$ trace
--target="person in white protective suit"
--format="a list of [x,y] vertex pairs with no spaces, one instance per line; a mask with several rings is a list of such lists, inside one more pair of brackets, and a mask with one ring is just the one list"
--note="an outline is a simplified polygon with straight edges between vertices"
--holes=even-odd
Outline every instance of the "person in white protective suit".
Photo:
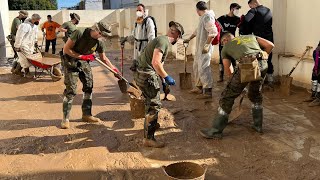
[[29,68],[31,65],[28,61],[26,57],[26,55],[33,54],[35,50],[35,47],[37,47],[37,38],[38,28],[39,22],[41,18],[39,14],[33,14],[32,17],[26,20],[20,25],[16,35],[16,40],[14,45],[15,49],[18,53],[18,64],[14,71],[15,71],[16,74],[22,74],[21,72],[22,68],[24,69],[24,73],[25,77],[31,78],[33,77],[30,73]]
[[133,59],[136,60],[140,55],[142,51],[150,41],[154,39],[157,35],[156,28],[157,30],[156,25],[153,17],[149,16],[145,7],[143,4],[138,4],[137,7],[136,14],[137,18],[136,20],[134,29],[131,36],[129,36],[120,39],[121,43],[122,44],[123,44],[127,41],[132,42],[134,42],[134,55]]
[[203,1],[199,1],[196,5],[197,12],[200,17],[198,27],[194,33],[187,39],[184,40],[184,43],[189,43],[189,41],[195,37],[197,37],[196,42],[196,48],[195,59],[193,65],[193,69],[194,75],[195,85],[194,89],[189,92],[202,95],[198,98],[211,98],[212,96],[213,79],[210,65],[211,57],[213,51],[213,47],[211,44],[212,41],[218,33],[217,28],[215,24],[215,15],[213,11],[207,9],[207,4]]

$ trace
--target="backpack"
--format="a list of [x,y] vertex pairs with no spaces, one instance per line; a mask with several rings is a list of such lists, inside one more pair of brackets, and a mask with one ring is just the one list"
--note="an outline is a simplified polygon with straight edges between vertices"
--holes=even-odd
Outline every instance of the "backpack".
[[210,44],[214,45],[218,45],[220,43],[220,39],[221,29],[222,29],[220,24],[215,18],[215,25],[217,28],[218,33],[212,41],[212,43]]
[[[142,26],[142,29],[144,25],[145,26],[147,22],[147,19],[150,18],[151,18],[152,22],[153,21],[155,28],[155,37],[157,37],[157,27],[156,23],[155,18],[151,16],[148,16],[143,20],[141,28]],[[135,23],[135,27],[137,27],[137,23]],[[147,29],[146,30],[147,32]]]

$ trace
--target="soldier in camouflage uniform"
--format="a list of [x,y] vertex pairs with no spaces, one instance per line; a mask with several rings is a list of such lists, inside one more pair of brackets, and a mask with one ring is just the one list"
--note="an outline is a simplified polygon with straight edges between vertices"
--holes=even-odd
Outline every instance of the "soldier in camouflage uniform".
[[249,57],[251,58],[250,61],[258,60],[258,64],[260,69],[261,77],[260,79],[255,81],[249,82],[249,88],[248,96],[252,104],[253,125],[252,127],[256,132],[262,133],[263,111],[262,100],[261,87],[268,68],[267,60],[269,55],[274,47],[273,43],[265,39],[251,35],[240,36],[236,38],[230,33],[226,33],[222,38],[221,41],[224,46],[222,50],[222,55],[225,72],[230,76],[230,80],[224,91],[222,92],[219,104],[218,113],[214,119],[213,124],[211,128],[204,129],[200,131],[200,134],[206,138],[222,138],[222,132],[227,125],[228,121],[228,117],[231,112],[234,101],[242,92],[248,84],[248,82],[242,82],[240,75],[239,65],[236,67],[235,71],[231,77],[230,67],[232,59],[237,60],[240,65],[243,61]]
[[183,27],[179,23],[171,21],[169,24],[169,28],[168,32],[166,36],[160,36],[150,41],[137,59],[135,66],[131,68],[134,72],[134,79],[135,81],[142,91],[143,95],[145,98],[145,109],[144,136],[143,145],[147,147],[152,147],[159,148],[164,147],[164,143],[157,141],[154,136],[156,130],[159,126],[158,122],[158,114],[161,108],[160,95],[160,82],[159,78],[163,78],[165,81],[164,87],[168,85],[175,85],[175,80],[170,76],[166,72],[163,67],[164,60],[165,60],[168,53],[169,44],[175,44],[178,38],[182,36],[184,33]]
[[64,47],[63,63],[65,76],[64,83],[66,87],[64,91],[63,108],[63,119],[61,124],[61,128],[66,129],[70,127],[69,122],[69,117],[73,100],[76,94],[77,82],[79,78],[83,85],[82,91],[84,92],[83,96],[82,109],[82,120],[86,122],[98,122],[100,118],[93,117],[91,112],[92,106],[92,98],[93,80],[91,68],[89,62],[95,60],[94,52],[98,52],[101,60],[114,70],[119,73],[118,69],[114,67],[105,54],[105,47],[102,41],[97,39],[99,39],[107,36],[110,31],[108,26],[102,22],[98,22],[93,26],[84,30],[76,30],[71,36],[66,43]]

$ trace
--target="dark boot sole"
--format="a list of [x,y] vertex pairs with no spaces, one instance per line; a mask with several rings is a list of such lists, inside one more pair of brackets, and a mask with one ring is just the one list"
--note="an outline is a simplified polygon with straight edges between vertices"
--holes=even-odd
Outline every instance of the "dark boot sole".
[[221,140],[223,136],[222,134],[216,134],[212,136],[209,136],[201,131],[199,131],[200,135],[207,139],[210,139]]

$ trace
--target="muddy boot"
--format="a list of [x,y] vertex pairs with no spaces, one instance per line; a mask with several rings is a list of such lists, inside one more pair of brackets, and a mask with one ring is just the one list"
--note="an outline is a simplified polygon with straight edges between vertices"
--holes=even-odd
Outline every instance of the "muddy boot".
[[69,120],[63,120],[61,123],[61,129],[69,129],[70,128],[70,124]]
[[14,59],[12,66],[12,67],[11,71],[13,74],[18,64],[18,62]]
[[316,92],[314,91],[313,90],[311,96],[303,101],[304,102],[311,102],[315,100],[316,99],[315,95],[316,97]]
[[317,86],[316,92],[317,91],[315,95],[315,99],[310,103],[309,103],[308,107],[309,105],[309,107],[320,106],[320,83],[318,83]]
[[203,90],[201,86],[198,86],[193,89],[189,91],[189,93],[194,94],[202,94],[203,92]]
[[24,72],[24,77],[31,79],[34,77],[31,73],[29,69],[30,68],[24,68],[25,74]]
[[91,115],[83,115],[82,118],[83,121],[86,122],[91,123],[95,123],[100,121],[100,119],[95,117]]
[[255,131],[259,133],[263,133],[262,129],[263,117],[263,108],[260,104],[258,105],[254,105],[252,109],[253,124],[252,127]]
[[100,119],[93,116],[92,115],[91,111],[92,107],[92,94],[90,93],[84,93],[83,97],[82,108],[82,112],[83,114],[82,119],[84,122],[95,123],[100,121]]
[[13,72],[13,74],[20,75],[18,76],[23,76],[23,73],[21,72],[23,68],[21,67],[20,63],[17,63],[17,65]]
[[274,90],[274,81],[273,74],[267,74],[268,88],[271,88],[269,89]]
[[203,91],[204,93],[198,96],[197,99],[208,99],[212,98],[212,88],[206,88],[202,89],[205,91]]
[[157,140],[153,138],[153,139],[144,138],[143,141],[143,146],[148,147],[158,148],[162,148],[166,145],[162,142],[158,141]]
[[219,64],[219,72],[220,72],[219,76],[219,80],[216,82],[220,83],[224,81],[224,69],[222,68],[224,68],[222,64]]
[[[222,137],[222,133],[225,127],[227,126],[228,122],[228,115],[224,113],[221,113],[219,112],[216,117],[215,117],[213,121],[213,125],[212,128],[208,128],[200,130],[200,134],[205,138],[210,139],[221,139]],[[220,107],[219,109],[221,109]]]
[[145,118],[144,125],[144,133],[143,146],[148,147],[161,148],[165,146],[166,145],[162,142],[156,140],[154,136],[154,135],[159,123],[157,123],[158,114],[147,114]]

